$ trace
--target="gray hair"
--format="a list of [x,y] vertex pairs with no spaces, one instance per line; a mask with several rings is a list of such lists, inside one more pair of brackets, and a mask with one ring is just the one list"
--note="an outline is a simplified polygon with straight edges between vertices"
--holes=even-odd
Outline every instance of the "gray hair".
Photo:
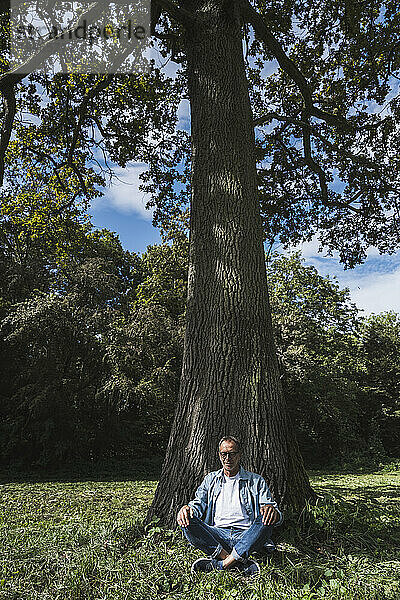
[[241,448],[241,444],[239,440],[233,436],[227,435],[229,436],[226,436],[222,437],[218,444],[218,452],[220,447],[223,442],[228,441],[235,443],[237,448],[237,451],[240,452],[242,447]]

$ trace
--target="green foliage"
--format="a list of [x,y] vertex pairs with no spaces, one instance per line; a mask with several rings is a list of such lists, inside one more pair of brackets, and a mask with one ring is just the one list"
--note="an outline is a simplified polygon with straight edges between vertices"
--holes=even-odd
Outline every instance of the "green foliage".
[[88,453],[91,441],[84,424],[93,417],[99,422],[98,427],[104,422],[103,407],[98,404],[96,412],[91,410],[93,402],[88,401],[99,383],[95,376],[101,367],[101,349],[92,323],[88,323],[87,314],[71,303],[68,299],[49,294],[44,294],[17,305],[2,322],[1,331],[4,341],[2,357],[3,376],[8,385],[2,402],[6,420],[3,424],[2,449],[5,456],[28,460],[35,457],[43,462],[62,461],[74,455],[79,447]]
[[149,304],[134,309],[118,321],[114,321],[106,336],[104,360],[109,364],[110,373],[102,388],[104,396],[119,402],[122,420],[118,426],[126,429],[125,437],[115,451],[122,455],[131,448],[145,456],[148,452],[162,453],[165,449],[168,441],[170,426],[177,399],[182,357],[183,335],[183,324],[175,320],[164,307],[156,304]]
[[4,302],[13,303],[21,301],[30,296],[33,290],[46,290],[51,286],[52,278],[51,272],[68,256],[76,253],[84,243],[86,234],[90,227],[82,210],[72,207],[67,210],[61,210],[59,205],[54,206],[51,197],[39,191],[31,195],[29,184],[19,192],[17,186],[12,196],[2,192],[0,208],[0,268],[2,276],[0,282],[0,294]]
[[[50,464],[78,458],[145,453],[151,445],[156,453],[165,447],[177,392],[181,359],[183,298],[168,303],[168,284],[173,288],[174,268],[163,292],[157,292],[157,271],[160,277],[166,261],[158,263],[156,249],[145,260],[123,249],[117,236],[106,230],[93,230],[84,213],[75,207],[59,210],[44,196],[37,202],[20,193],[14,200],[4,196],[0,222],[1,322],[0,373],[3,385],[0,394],[0,404],[3,417],[0,427],[0,449],[3,460],[18,460],[30,463]],[[184,266],[180,267],[177,259],[176,276],[179,290],[183,290]],[[146,301],[144,289],[153,289]],[[139,293],[140,282],[146,286]]]
[[[0,331],[3,340],[0,369],[3,385],[0,395],[3,417],[0,427],[2,460],[19,457],[26,462],[52,463],[86,457],[145,455],[148,451],[164,453],[177,398],[182,359],[188,256],[186,239],[150,248],[141,257],[123,250],[117,236],[105,230],[94,230],[75,213],[67,211],[58,217],[60,237],[52,236],[54,221],[50,218],[42,236],[33,239],[28,219],[20,221],[24,251],[18,255],[18,238],[3,219],[2,297]],[[397,315],[390,314],[361,319],[346,290],[341,290],[333,279],[321,277],[314,268],[305,266],[298,254],[287,256],[274,256],[268,267],[269,288],[282,383],[303,454],[308,464],[319,465],[335,461],[344,464],[376,464],[398,451],[398,388],[399,324]]]
[[[259,121],[256,131],[260,203],[266,239],[287,244],[307,239],[316,233],[329,251],[337,250],[344,265],[353,266],[365,259],[367,246],[375,246],[382,252],[394,252],[399,246],[398,226],[399,120],[400,102],[396,89],[400,65],[396,49],[400,41],[397,3],[381,1],[375,3],[323,0],[316,9],[312,0],[257,0],[254,7],[263,17],[275,40],[273,45],[262,43],[244,27],[242,33],[246,46],[246,67],[252,112]],[[155,209],[154,219],[166,238],[179,237],[188,227],[191,150],[189,133],[178,126],[177,114],[181,101],[187,101],[187,76],[183,30],[165,9],[158,23],[158,47],[162,56],[183,64],[173,80],[152,64],[147,74],[118,74],[111,78],[93,74],[82,75],[33,73],[16,85],[17,116],[7,158],[6,178],[16,180],[24,173],[34,181],[44,171],[55,192],[54,203],[58,204],[62,195],[85,203],[99,193],[105,180],[113,177],[108,158],[124,168],[131,160],[148,164],[142,187],[152,195],[150,203]],[[271,70],[271,61],[277,59],[276,44],[281,46],[293,68],[281,63]],[[0,12],[0,25],[6,29],[5,5]],[[231,19],[235,17],[228,2],[224,7]],[[305,105],[308,96],[314,110]]]
[[[9,168],[14,178],[2,192],[0,215],[0,331],[2,338],[0,372],[3,384],[0,399],[3,418],[0,426],[2,458],[49,464],[82,457],[121,456],[164,451],[177,399],[181,367],[187,282],[188,243],[184,235],[175,235],[175,243],[152,246],[140,257],[123,249],[117,236],[106,230],[94,230],[85,211],[85,202],[71,202],[71,191],[79,196],[77,183],[65,189],[41,155],[36,162],[17,147],[26,133],[22,128],[9,150]],[[396,315],[382,315],[362,321],[346,290],[340,290],[336,282],[318,275],[315,269],[303,265],[299,255],[275,256],[267,267],[275,332],[285,392],[304,456],[309,463],[382,461],[387,453],[394,455],[398,452],[399,321]],[[46,134],[31,137],[34,144],[44,143],[48,134],[58,139],[47,114],[55,115],[62,90],[61,80],[55,79],[49,85],[50,103],[42,108],[33,88],[25,91],[44,118],[39,128],[46,128]],[[158,96],[148,80],[128,80],[123,85],[136,87],[144,102],[155,102]],[[83,79],[70,79],[77,95],[83,94]],[[93,198],[97,193],[93,180],[90,185]]]
[[[90,295],[86,286],[80,295],[67,294],[62,297],[52,294],[44,294],[14,306],[0,326],[4,342],[2,352],[2,374],[5,385],[1,398],[5,420],[1,425],[3,459],[21,459],[27,462],[55,463],[83,457],[97,457],[116,453],[121,456],[136,453],[147,453],[150,446],[156,452],[163,451],[168,437],[170,420],[177,392],[180,355],[182,343],[179,329],[161,306],[150,306],[137,309],[124,316],[107,306],[84,304],[81,298]],[[99,287],[100,278],[96,278],[97,292],[106,295]]]
[[183,315],[185,311],[187,288],[188,250],[188,243],[186,239],[182,239],[171,245],[159,245],[149,246],[141,258],[144,271],[144,277],[137,289],[137,305],[146,305],[150,303],[159,304],[167,308],[170,314],[176,317]]
[[18,460],[28,463],[50,464],[81,458],[119,455],[146,454],[150,446],[154,452],[162,452],[166,445],[177,394],[181,362],[186,271],[185,244],[150,248],[143,258],[124,250],[117,236],[106,230],[93,230],[83,209],[55,206],[46,194],[29,197],[29,180],[14,197],[4,195],[0,216],[1,323],[0,372],[3,384],[0,396],[2,416],[0,446],[2,460]]
[[[182,68],[172,80],[152,63],[149,73],[141,75],[85,75],[33,73],[16,85],[16,119],[6,155],[5,184],[1,191],[0,228],[0,314],[3,339],[1,373],[4,382],[0,400],[4,416],[1,425],[3,451],[9,456],[21,453],[29,460],[63,460],[69,456],[163,449],[176,400],[181,361],[187,273],[187,231],[190,191],[191,144],[189,132],[178,128],[178,111],[182,100],[187,100],[187,70]],[[282,62],[276,70],[266,75],[268,63],[276,55],[243,29],[247,41],[246,66],[253,114],[260,118],[256,133],[259,197],[266,240],[287,243],[308,239],[316,232],[329,251],[337,250],[346,267],[363,260],[368,245],[389,253],[398,248],[399,129],[400,100],[393,92],[400,65],[396,49],[399,43],[398,11],[395,2],[369,3],[325,0],[317,6],[309,0],[257,0],[255,6],[292,62],[304,76],[314,111]],[[269,268],[271,298],[283,385],[307,461],[350,460],[353,455],[367,461],[398,452],[399,327],[396,315],[361,320],[346,291],[302,265],[298,257],[275,258]],[[141,189],[148,191],[163,238],[175,244],[149,248],[142,259],[123,250],[115,234],[93,231],[85,211],[113,177],[108,158],[124,168],[132,160],[149,165]],[[185,63],[182,29],[163,14],[158,25],[160,53]],[[7,19],[2,8],[0,26],[6,39]],[[0,70],[7,70],[3,57]]]
[[[266,235],[271,242],[277,237],[283,243],[292,244],[316,234],[325,248],[337,251],[343,264],[351,267],[365,259],[368,246],[376,246],[382,252],[391,252],[398,244],[396,207],[398,182],[393,179],[391,172],[397,160],[388,149],[391,144],[396,155],[399,143],[397,126],[400,105],[397,91],[397,79],[400,63],[394,49],[399,42],[399,18],[396,3],[383,1],[375,3],[329,0],[319,2],[288,0],[270,3],[258,0],[255,6],[267,18],[269,26],[291,59],[306,79],[313,104],[332,115],[332,121],[309,118],[304,107],[304,93],[282,66],[265,76],[262,70],[266,61],[276,58],[270,48],[266,48],[257,40],[252,40],[247,54],[249,86],[254,114],[265,118],[257,133],[260,197]],[[312,158],[320,169],[316,171],[306,157],[303,129],[305,122],[309,124]],[[327,192],[325,200],[321,192],[321,177],[325,177]],[[388,219],[390,207],[396,211]],[[347,118],[347,126],[341,120]]]
[[[399,315],[392,312],[388,312],[377,315],[372,315],[363,321],[360,334],[363,356],[363,369],[359,377],[360,383],[363,387],[367,397],[375,399],[375,422],[375,430],[378,430],[384,447],[392,456],[398,456],[400,452],[400,351],[399,343],[400,337],[400,324]],[[364,418],[371,414],[371,400],[364,408]]]
[[85,478],[76,474],[49,472],[44,480],[19,475],[11,482],[8,473],[1,474],[0,530],[0,598],[72,600],[77,598],[116,599],[141,600],[145,597],[152,598],[203,600],[225,599],[250,600],[294,598],[300,600],[363,600],[368,597],[377,600],[397,600],[399,592],[399,563],[396,551],[396,530],[399,524],[398,472],[393,464],[378,472],[367,474],[311,473],[311,480],[320,495],[318,502],[298,515],[287,515],[284,527],[277,528],[274,537],[278,547],[271,559],[261,559],[262,572],[255,580],[245,580],[229,572],[194,576],[190,574],[190,563],[201,554],[185,542],[180,532],[162,529],[155,520],[144,528],[142,522],[155,490],[156,480],[140,476],[144,465],[131,462],[111,471],[85,473]]
[[[324,464],[333,460],[344,462],[367,461],[382,462],[386,451],[396,456],[397,444],[395,440],[399,421],[394,410],[399,400],[398,381],[398,359],[400,352],[397,315],[390,315],[361,319],[347,289],[341,290],[335,280],[320,276],[315,268],[304,266],[298,253],[290,256],[275,256],[268,266],[268,276],[275,335],[285,394],[296,428],[302,452],[309,464]],[[381,445],[384,437],[386,446]]]
[[364,351],[365,371],[365,381],[371,391],[379,395],[383,413],[388,416],[394,416],[399,409],[400,387],[400,355],[399,350],[400,328],[400,320],[399,315],[393,312],[388,312],[377,315],[372,315],[363,321],[360,335]]

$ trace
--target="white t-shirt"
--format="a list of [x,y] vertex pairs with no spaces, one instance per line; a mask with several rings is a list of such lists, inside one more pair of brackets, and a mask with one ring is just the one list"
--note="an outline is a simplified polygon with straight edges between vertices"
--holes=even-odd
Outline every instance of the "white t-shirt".
[[247,528],[252,524],[240,501],[239,488],[239,472],[236,475],[232,477],[228,477],[224,474],[223,476],[222,487],[221,491],[216,500],[214,523],[216,527],[232,527]]

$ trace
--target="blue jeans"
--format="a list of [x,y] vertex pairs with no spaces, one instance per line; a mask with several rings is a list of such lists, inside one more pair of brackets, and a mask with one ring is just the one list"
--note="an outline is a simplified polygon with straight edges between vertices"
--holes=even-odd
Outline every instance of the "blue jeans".
[[272,532],[273,526],[269,526],[263,525],[261,515],[259,515],[248,529],[242,529],[233,527],[223,528],[208,525],[197,517],[189,517],[189,525],[186,527],[181,527],[184,535],[190,544],[199,549],[212,558],[217,558],[222,549],[233,556],[236,560],[244,562],[252,552],[261,550],[265,543],[270,537]]

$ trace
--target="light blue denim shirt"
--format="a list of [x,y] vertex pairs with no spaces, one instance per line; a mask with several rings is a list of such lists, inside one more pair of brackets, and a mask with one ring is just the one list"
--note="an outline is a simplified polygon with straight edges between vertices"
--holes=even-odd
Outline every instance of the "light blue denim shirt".
[[[272,497],[269,489],[263,477],[255,473],[246,470],[242,467],[239,468],[239,489],[240,499],[243,507],[252,523],[260,513],[260,506],[267,504],[272,505],[278,512],[280,517],[278,522],[274,525],[280,525],[284,517]],[[194,499],[187,504],[193,509],[193,514],[209,525],[214,526],[215,506],[216,500],[221,490],[222,486],[223,469],[209,473],[198,488]],[[270,547],[273,546],[271,540],[266,546]]]

